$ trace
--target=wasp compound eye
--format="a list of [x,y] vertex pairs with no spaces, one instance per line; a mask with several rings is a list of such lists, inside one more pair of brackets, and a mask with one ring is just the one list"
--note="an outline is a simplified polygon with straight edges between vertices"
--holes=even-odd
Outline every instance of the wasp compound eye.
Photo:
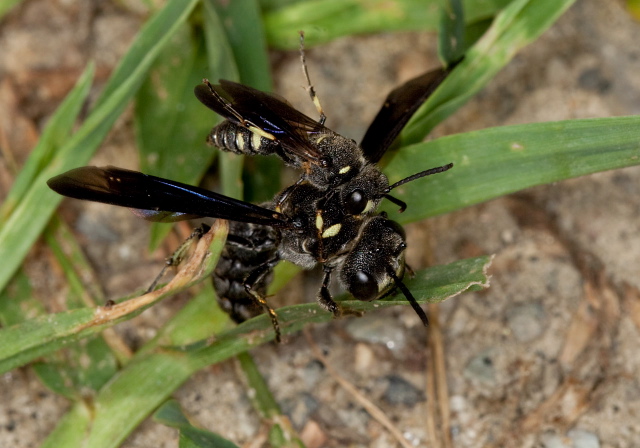
[[362,213],[365,209],[367,205],[368,200],[363,191],[358,188],[350,193],[345,199],[344,204],[345,210],[348,214],[353,215],[358,215]]
[[357,299],[363,301],[370,301],[376,299],[378,295],[378,286],[375,278],[371,275],[363,271],[357,271],[350,280],[349,285],[349,292]]

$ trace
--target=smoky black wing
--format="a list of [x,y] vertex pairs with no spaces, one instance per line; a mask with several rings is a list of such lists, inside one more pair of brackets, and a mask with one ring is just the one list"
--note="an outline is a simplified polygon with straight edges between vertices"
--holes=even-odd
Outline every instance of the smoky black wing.
[[290,221],[283,215],[268,209],[238,200],[197,187],[129,170],[113,167],[90,167],[77,168],[52,178],[47,182],[48,186],[59,194],[73,198],[98,202],[131,208],[140,217],[153,221],[173,221],[198,217],[211,217],[265,225],[282,228],[290,227]]
[[309,134],[331,132],[318,122],[297,110],[280,98],[245,85],[225,80],[220,80],[220,85],[215,85],[204,83],[196,86],[194,92],[199,101],[220,115],[236,124],[247,127],[250,123],[266,133],[273,136],[288,153],[311,163],[319,163],[322,157],[318,149],[311,145],[309,141]]
[[390,92],[380,110],[365,134],[360,145],[367,160],[374,164],[379,161],[409,120],[417,110],[446,78],[461,60],[450,64],[449,68],[441,68],[431,71],[412,79]]

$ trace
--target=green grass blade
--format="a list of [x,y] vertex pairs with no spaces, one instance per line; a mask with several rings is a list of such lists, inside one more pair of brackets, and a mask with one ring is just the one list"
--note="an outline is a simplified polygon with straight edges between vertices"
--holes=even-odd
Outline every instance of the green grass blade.
[[[198,370],[208,365],[220,362],[273,339],[273,331],[270,320],[263,314],[219,335],[212,342],[210,337],[186,346],[189,340],[174,340],[174,332],[183,327],[192,325],[192,313],[182,311],[167,327],[166,331],[138,352],[129,364],[106,384],[94,399],[95,409],[92,430],[85,442],[88,446],[104,448],[117,446],[133,428],[170,396],[172,392]],[[486,271],[491,257],[480,257],[473,259],[463,260],[444,266],[437,266],[418,273],[407,285],[420,303],[435,303],[469,290],[489,286]],[[305,304],[278,309],[283,334],[291,334],[310,322],[327,322],[333,318],[332,314],[320,309],[317,304]],[[343,306],[360,311],[368,311],[389,306],[406,305],[407,301],[402,297],[391,298],[374,302],[344,301]],[[210,287],[186,306],[201,313],[205,306],[212,308],[216,306],[211,299],[212,291]],[[210,322],[203,331],[217,331]]]
[[[86,164],[109,130],[140,86],[151,64],[173,33],[186,18],[197,1],[192,0],[188,2],[173,0],[147,23],[132,47],[132,54],[143,53],[143,56],[136,60],[127,55],[105,89],[92,112],[82,126],[59,151],[55,158],[35,178],[31,186],[4,225],[0,230],[0,259],[4,260],[3,268],[0,272],[0,291],[4,288],[43,229],[62,198],[47,187],[46,180],[66,170]],[[160,36],[157,40],[149,39]]]
[[[210,74],[213,80],[223,79],[239,81],[239,71],[232,47],[225,32],[225,28],[215,3],[211,0],[203,2],[204,10],[204,27]],[[244,157],[220,151],[218,172],[220,177],[221,189],[225,195],[236,198],[243,198],[243,188],[240,176]],[[213,125],[219,123],[222,118],[211,112]]]
[[0,0],[0,19],[5,15],[13,8],[19,4],[23,0]]
[[250,354],[246,352],[238,354],[237,358],[244,373],[249,387],[254,393],[250,394],[250,398],[254,407],[258,412],[265,423],[271,425],[269,440],[270,446],[275,448],[280,447],[294,447],[304,448],[303,444],[288,418],[282,414],[282,412]]
[[91,411],[83,401],[79,401],[74,404],[70,411],[67,412],[58,423],[56,427],[48,436],[39,448],[82,447],[82,442],[86,433],[89,429],[91,424]]
[[94,109],[99,108],[119,89],[121,84],[127,81],[134,76],[139,84],[143,82],[149,69],[156,58],[176,32],[189,17],[199,0],[169,0],[164,6],[147,21],[131,46],[121,60],[109,79],[95,104]]
[[[134,114],[137,144],[140,155],[140,171],[150,174],[189,184],[198,184],[217,151],[205,144],[206,137],[212,126],[211,114],[194,96],[193,89],[206,75],[206,57],[203,35],[186,23],[181,26],[154,63],[136,97],[136,105]],[[165,224],[154,224],[152,227],[149,248],[153,251],[172,228]]]
[[242,369],[245,374],[249,387],[256,392],[250,397],[254,405],[254,407],[260,414],[263,419],[268,419],[282,413],[275,399],[269,390],[253,359],[249,353],[244,353],[237,356]]
[[[258,5],[256,0],[239,0],[232,2],[213,2],[220,21],[224,26],[225,33],[237,67],[240,82],[263,91],[272,91],[272,85],[269,61],[266,45],[266,39]],[[242,197],[248,201],[258,203],[271,200],[281,188],[279,181],[280,177],[281,161],[274,157],[257,157],[246,161],[241,184],[236,177],[238,174],[240,162],[226,160],[221,170],[224,187],[224,191],[235,197]],[[231,170],[232,175],[228,176],[227,168]],[[236,186],[242,184],[242,192]]]
[[124,369],[114,376],[95,398],[95,412],[92,432],[87,435],[87,446],[98,447],[115,447],[142,421],[162,403],[185,381],[197,370],[179,349],[165,347],[181,347],[202,339],[206,340],[226,327],[229,318],[225,315],[223,321],[217,318],[223,314],[218,308],[210,282],[206,282],[206,287],[195,297],[166,325],[158,336],[144,346]]
[[[44,385],[56,393],[71,399],[79,400],[88,395],[90,391],[98,391],[117,370],[117,361],[102,335],[96,334],[91,336],[84,340],[66,345],[65,349],[49,356],[33,365],[34,370]],[[48,227],[45,233],[45,238],[64,274],[70,287],[65,304],[67,309],[74,309],[95,305],[97,297],[91,297],[84,287],[78,269],[88,270],[88,264],[70,231],[57,219],[53,219],[53,225]],[[103,303],[102,292],[98,291],[98,300]]]
[[436,125],[450,115],[486,85],[513,57],[522,48],[532,42],[554,22],[575,0],[513,0],[495,19],[492,25],[483,36],[466,54],[465,59],[442,84],[411,119],[399,137],[399,145],[403,146],[421,141]]
[[220,20],[224,27],[227,39],[235,60],[240,81],[257,89],[267,91],[272,90],[272,83],[269,60],[265,35],[258,5],[256,0],[238,0],[231,2],[212,2],[215,8]]
[[438,53],[440,58],[447,66],[454,62],[459,60],[464,54],[466,49],[464,12],[462,0],[448,0],[446,4],[442,9],[441,13],[440,25],[438,31],[439,36],[438,43]]
[[[364,2],[360,0],[313,0],[281,5],[268,5],[265,14],[265,27],[268,41],[270,46],[283,49],[293,49],[298,46],[297,33],[301,29],[305,31],[306,42],[309,47],[348,35],[367,33],[416,30],[437,30],[440,18],[439,9],[442,0],[372,0]],[[510,0],[491,0],[487,1],[467,0],[463,2],[467,23],[472,23],[490,18],[507,5]]]
[[27,161],[16,178],[8,195],[0,209],[0,227],[19,203],[32,185],[34,180],[44,167],[48,165],[59,147],[63,146],[71,133],[80,111],[88,95],[95,70],[95,65],[90,63],[77,81],[74,87],[67,95],[64,100],[47,123],[36,146],[31,152]]
[[8,327],[46,314],[45,308],[41,302],[33,297],[30,280],[22,270],[18,270],[16,274],[12,279],[7,288],[0,292],[0,326]]
[[402,215],[398,215],[393,207],[387,207],[393,218],[403,222],[409,222],[455,210],[529,187],[558,181],[597,172],[640,164],[640,116],[629,116],[529,124],[494,128],[444,137],[436,140],[403,148],[385,170],[392,182],[405,177],[421,169],[453,162],[455,166],[447,172],[409,183],[392,192],[406,202],[410,205]]
[[65,346],[70,343],[94,334],[121,321],[132,318],[159,300],[175,294],[208,277],[214,268],[226,234],[226,221],[217,221],[212,230],[200,240],[194,254],[185,264],[173,280],[165,287],[150,294],[126,301],[109,308],[82,308],[51,315],[44,315],[0,330],[0,372],[5,372]]
[[[211,448],[239,448],[233,443],[214,433],[196,427],[192,425],[184,414],[177,401],[173,400],[169,400],[160,407],[154,414],[154,420],[159,423],[176,428],[180,430],[180,447]],[[233,424],[232,419],[228,423]]]
[[[406,281],[406,285],[412,292],[419,303],[438,303],[468,290],[476,290],[488,287],[488,279],[486,273],[492,257],[484,256],[475,258],[457,261],[448,265],[436,266],[418,272],[415,277]],[[217,362],[261,344],[274,339],[273,330],[270,320],[267,315],[260,315],[220,335],[212,345],[200,348],[195,346],[188,349],[189,357],[197,366],[202,367]],[[332,314],[322,309],[316,303],[288,306],[277,310],[278,317],[283,335],[291,334],[298,331],[304,326],[310,323],[327,322],[333,318]],[[401,293],[391,297],[372,302],[338,299],[344,308],[359,312],[367,312],[392,306],[408,305],[407,301]]]

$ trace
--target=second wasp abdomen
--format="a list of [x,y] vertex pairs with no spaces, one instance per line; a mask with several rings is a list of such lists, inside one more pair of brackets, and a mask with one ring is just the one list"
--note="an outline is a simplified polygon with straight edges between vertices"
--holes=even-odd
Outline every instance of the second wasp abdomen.
[[[269,227],[254,224],[231,221],[227,241],[212,276],[219,303],[235,322],[240,323],[262,313],[263,309],[245,289],[245,280],[255,269],[268,263],[276,257],[278,245],[278,238],[277,231]],[[264,297],[266,294],[266,290],[272,279],[272,266],[268,266],[267,274],[253,286],[252,290]]]
[[230,121],[226,120],[213,128],[206,141],[210,144],[220,148],[237,154],[254,155],[268,155],[276,153],[279,155],[279,144]]

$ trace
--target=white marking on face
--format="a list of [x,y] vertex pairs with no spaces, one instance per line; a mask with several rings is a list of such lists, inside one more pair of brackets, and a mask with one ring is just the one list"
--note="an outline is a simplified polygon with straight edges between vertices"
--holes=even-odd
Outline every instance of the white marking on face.
[[336,235],[340,232],[341,228],[341,224],[339,223],[331,226],[325,230],[322,234],[322,238],[327,238],[332,237]]
[[378,288],[379,294],[380,294],[388,289],[392,281],[392,280],[389,276],[385,275],[384,279],[378,284]]
[[365,209],[363,210],[361,214],[365,214],[373,210],[373,209],[375,205],[373,201],[369,200],[366,205]]

